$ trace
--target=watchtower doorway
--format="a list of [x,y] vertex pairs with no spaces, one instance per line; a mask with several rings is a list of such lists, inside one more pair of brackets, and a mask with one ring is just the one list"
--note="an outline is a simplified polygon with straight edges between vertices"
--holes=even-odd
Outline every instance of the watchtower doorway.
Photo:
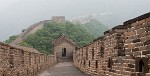
[[66,48],[63,48],[62,51],[62,57],[66,57]]
[[73,61],[73,51],[74,51],[76,47],[75,43],[63,34],[62,35],[52,41],[53,51],[53,52],[56,56],[56,58],[58,62],[62,62]]

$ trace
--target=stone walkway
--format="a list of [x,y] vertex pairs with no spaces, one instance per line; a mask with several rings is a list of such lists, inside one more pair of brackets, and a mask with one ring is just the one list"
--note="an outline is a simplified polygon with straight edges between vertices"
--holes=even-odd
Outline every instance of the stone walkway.
[[90,76],[88,75],[87,75],[80,71],[74,66],[72,62],[62,62],[57,64],[53,67],[52,67],[40,74],[37,76]]

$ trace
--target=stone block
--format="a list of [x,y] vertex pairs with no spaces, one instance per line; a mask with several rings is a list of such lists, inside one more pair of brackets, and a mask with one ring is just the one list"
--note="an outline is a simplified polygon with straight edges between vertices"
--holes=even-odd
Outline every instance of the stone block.
[[149,45],[150,44],[150,40],[148,40],[144,42],[144,45]]
[[139,51],[139,48],[134,48],[133,47],[132,52]]
[[133,40],[133,43],[136,43],[142,41],[140,39],[137,39]]

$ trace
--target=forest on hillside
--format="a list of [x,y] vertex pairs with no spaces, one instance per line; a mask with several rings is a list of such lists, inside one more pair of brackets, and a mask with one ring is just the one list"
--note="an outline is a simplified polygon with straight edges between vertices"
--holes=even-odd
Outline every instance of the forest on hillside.
[[[52,51],[51,41],[56,38],[62,34],[64,34],[75,42],[79,47],[89,43],[91,41],[99,36],[103,35],[103,32],[107,29],[106,26],[102,25],[101,23],[96,20],[91,20],[91,21],[85,24],[74,24],[68,21],[64,22],[65,23],[60,23],[50,22],[46,23],[43,28],[37,31],[36,33],[28,35],[25,41],[21,42],[20,45],[34,48],[38,50],[43,53],[51,53]],[[7,40],[4,42],[8,43],[12,42],[16,37],[17,39],[18,35],[13,35],[15,36],[12,36]]]
[[94,36],[96,38],[102,36],[103,36],[103,31],[104,33],[107,29],[108,31],[108,27],[97,20],[95,19],[91,19],[90,22],[88,22],[84,24],[82,24],[82,27],[88,31],[86,32],[88,32]]
[[29,35],[25,41],[21,43],[20,44],[20,45],[25,46],[31,47],[35,48],[41,52],[46,52],[51,53],[52,51],[51,41],[56,38],[62,34],[64,34],[75,42],[78,46],[82,46],[88,43],[94,39],[94,36],[90,34],[84,29],[79,25],[72,24],[71,22],[60,23],[50,22],[48,24],[47,22],[43,28],[39,30],[34,34]]

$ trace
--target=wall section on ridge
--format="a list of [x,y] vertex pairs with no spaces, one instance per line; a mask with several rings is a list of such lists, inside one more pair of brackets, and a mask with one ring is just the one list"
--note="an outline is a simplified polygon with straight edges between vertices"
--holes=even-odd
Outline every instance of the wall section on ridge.
[[94,40],[90,43],[82,47],[76,49],[73,54],[74,64],[77,67],[82,71],[93,76],[149,76],[150,74],[150,66],[149,68],[150,62],[150,13],[148,13],[127,21],[122,25],[117,26],[105,32],[103,37],[100,37]]

